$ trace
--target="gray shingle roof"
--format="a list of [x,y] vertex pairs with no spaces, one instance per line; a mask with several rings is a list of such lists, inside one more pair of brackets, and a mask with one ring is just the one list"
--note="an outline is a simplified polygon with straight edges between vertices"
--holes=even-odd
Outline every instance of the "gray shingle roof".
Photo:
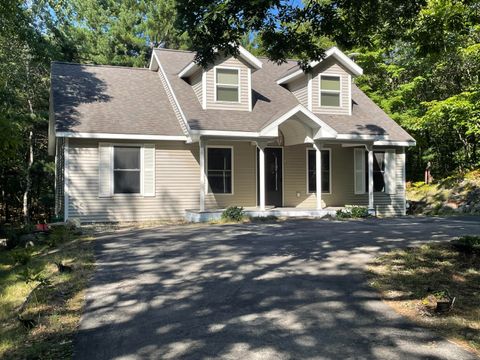
[[[54,62],[52,66],[52,99],[57,131],[154,135],[184,135],[160,78],[156,72],[150,70],[110,66],[98,66],[62,63]],[[262,58],[263,68],[252,73],[253,111],[204,110],[190,85],[184,80],[178,77],[178,73],[194,59],[193,52],[156,49],[155,52],[160,61],[177,99],[191,129],[198,130],[220,130],[257,132],[299,104],[297,98],[288,90],[276,83],[277,79],[296,68],[296,62],[290,61],[280,66]],[[352,115],[337,115],[315,114],[340,134],[381,135],[388,135],[390,141],[413,141],[412,137],[405,131],[359,89],[353,84],[352,89]]]
[[200,130],[258,131],[266,124],[274,120],[298,104],[296,97],[288,90],[276,84],[276,78],[285,71],[285,66],[293,66],[286,64],[280,67],[263,59],[263,68],[252,73],[253,105],[253,112],[243,111],[215,110],[204,110],[190,85],[184,80],[178,77],[178,73],[194,59],[194,53],[190,52],[174,51],[163,49],[156,49],[155,51],[170,83],[177,99],[189,123],[191,129]]
[[[263,68],[252,73],[252,88],[254,92],[253,107],[252,112],[220,110],[204,110],[190,85],[185,80],[178,78],[178,73],[194,59],[194,53],[185,51],[174,51],[166,49],[156,49],[155,51],[184,113],[192,129],[205,130],[258,131],[300,103],[296,97],[288,90],[276,83],[277,79],[291,72],[298,71],[298,67],[295,61],[289,61],[281,65],[277,65],[263,58]],[[388,135],[389,140],[402,141],[413,141],[413,138],[394,121],[357,87],[352,84],[352,115],[337,115],[315,114],[340,134],[381,135]]]
[[57,132],[115,133],[120,134],[165,135],[184,135],[167,97],[166,93],[157,73],[146,69],[131,68],[110,66],[96,66],[54,62],[51,71],[51,80],[53,107]]

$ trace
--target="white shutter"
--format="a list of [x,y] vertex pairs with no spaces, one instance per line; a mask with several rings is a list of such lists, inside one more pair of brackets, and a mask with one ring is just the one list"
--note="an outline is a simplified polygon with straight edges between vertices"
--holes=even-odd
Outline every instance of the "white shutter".
[[112,195],[113,159],[113,149],[112,144],[108,143],[99,143],[99,149],[98,147],[99,155],[99,178],[98,182],[99,190],[99,197],[109,197]]
[[155,144],[145,144],[143,148],[143,196],[155,196]]
[[396,155],[395,150],[391,149],[389,150],[385,150],[385,170],[384,174],[385,188],[385,192],[388,194],[395,194],[396,190]]
[[354,151],[354,176],[355,182],[354,186],[355,194],[364,194],[365,192],[365,150],[361,148],[355,148]]

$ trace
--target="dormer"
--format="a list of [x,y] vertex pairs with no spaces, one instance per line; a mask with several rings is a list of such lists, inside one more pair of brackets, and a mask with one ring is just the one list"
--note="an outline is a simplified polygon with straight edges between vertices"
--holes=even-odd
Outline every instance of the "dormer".
[[192,87],[203,109],[250,111],[252,110],[252,94],[251,79],[252,73],[262,67],[262,62],[241,46],[240,45],[238,57],[220,57],[209,67],[203,68],[192,61],[177,75],[188,82]]
[[284,86],[292,92],[302,104],[314,113],[321,114],[334,114],[351,115],[352,111],[352,101],[351,90],[352,78],[362,74],[363,70],[349,58],[338,49],[334,47],[326,51],[324,60],[310,62],[310,71],[305,72],[297,66],[293,68],[283,76],[277,80],[277,84]]

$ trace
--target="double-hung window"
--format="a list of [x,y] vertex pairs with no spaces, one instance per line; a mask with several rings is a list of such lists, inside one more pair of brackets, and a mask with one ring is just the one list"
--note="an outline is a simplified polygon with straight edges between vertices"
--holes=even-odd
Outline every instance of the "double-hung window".
[[[373,191],[379,193],[394,194],[396,191],[396,182],[397,178],[396,169],[396,155],[395,150],[387,149],[388,150],[377,151],[373,151],[373,166],[372,170],[373,174]],[[362,194],[369,191],[368,156],[368,152],[361,148],[354,149],[354,167],[355,189],[355,194]]]
[[114,194],[141,194],[141,147],[125,146],[113,146],[113,186]]
[[[385,151],[374,151],[373,162],[373,188],[374,192],[385,192],[385,168],[386,170],[385,161]],[[366,157],[365,171],[366,181],[365,179],[366,185],[366,191],[368,192],[369,187],[368,176],[368,157]]]
[[334,75],[320,75],[320,106],[333,107],[341,107],[341,77]]
[[[330,174],[331,170],[330,168],[331,164],[330,157],[330,150],[326,149],[321,150],[321,171],[322,193],[330,193]],[[307,169],[308,177],[307,181],[308,193],[316,193],[316,149],[307,149]]]
[[216,93],[216,101],[233,102],[239,102],[239,69],[235,69],[219,68],[215,68]]
[[233,159],[232,148],[224,147],[207,147],[207,171],[208,183],[212,193],[219,194],[231,194],[233,189],[232,183],[233,179]]

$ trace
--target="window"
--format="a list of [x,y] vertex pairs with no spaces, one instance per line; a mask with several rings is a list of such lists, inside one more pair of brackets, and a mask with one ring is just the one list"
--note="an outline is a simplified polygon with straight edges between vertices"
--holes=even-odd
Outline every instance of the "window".
[[[316,149],[307,149],[307,162],[308,174],[307,185],[309,193],[316,193]],[[322,178],[322,193],[330,193],[330,165],[330,150],[321,150],[321,154]]]
[[113,158],[113,176],[114,194],[141,194],[141,159],[140,161],[141,154],[140,147],[130,147],[114,146]]
[[216,101],[237,102],[239,101],[239,70],[237,69],[215,68],[216,74]]
[[207,171],[208,183],[212,192],[218,194],[232,194],[232,148],[227,148],[207,147]]
[[[385,152],[381,151],[374,151],[373,164],[373,172],[374,192],[385,192]],[[365,175],[366,193],[369,189],[368,172],[368,156],[365,156],[366,161],[365,164]]]
[[341,87],[340,82],[341,76],[332,76],[320,75],[320,106],[336,107],[340,107],[340,99]]

